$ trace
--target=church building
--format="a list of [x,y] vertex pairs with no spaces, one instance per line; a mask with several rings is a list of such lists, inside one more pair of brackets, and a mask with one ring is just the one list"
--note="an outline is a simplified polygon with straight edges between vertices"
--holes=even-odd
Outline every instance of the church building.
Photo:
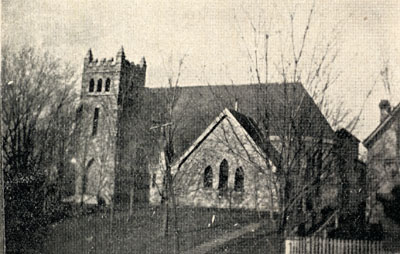
[[[145,86],[146,64],[144,57],[138,65],[127,60],[122,47],[115,59],[96,61],[90,49],[85,58],[82,78],[81,105],[77,112],[77,125],[82,126],[77,137],[75,163],[75,195],[68,200],[96,204],[102,200],[107,204],[127,200],[132,192],[136,202],[144,202],[157,205],[162,202],[165,183],[165,157],[160,146],[167,132],[172,171],[178,205],[202,207],[254,209],[273,211],[277,210],[276,191],[280,184],[276,172],[281,167],[286,134],[306,140],[301,151],[313,150],[314,160],[303,158],[293,170],[293,180],[297,180],[302,168],[323,165],[323,156],[317,156],[315,151],[331,149],[338,137],[301,83],[224,85],[208,86],[185,86],[162,88],[149,88]],[[303,174],[302,179],[308,178]]]

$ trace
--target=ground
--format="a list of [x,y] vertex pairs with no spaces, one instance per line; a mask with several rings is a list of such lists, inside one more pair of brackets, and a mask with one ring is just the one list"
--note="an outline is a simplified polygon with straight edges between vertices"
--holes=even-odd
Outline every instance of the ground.
[[[111,225],[110,220],[109,213],[105,212],[92,214],[68,219],[50,226],[47,235],[41,248],[38,252],[43,253],[72,253],[76,254],[83,253],[173,253],[174,241],[173,236],[163,237],[162,230],[162,210],[158,207],[142,207],[134,210],[133,215],[129,221],[127,221],[127,212],[117,212]],[[202,243],[218,238],[228,233],[236,230],[250,223],[259,221],[267,216],[254,212],[223,209],[189,208],[179,208],[178,211],[179,224],[181,229],[181,237],[180,242],[182,251],[187,251]],[[215,215],[214,223],[211,225],[213,215]]]
[[282,239],[271,233],[271,231],[268,225],[262,225],[259,229],[253,232],[249,232],[243,235],[236,239],[230,241],[206,253],[208,254],[220,254],[224,253],[235,254],[247,253],[260,254],[270,253],[271,254],[280,253],[284,253],[278,249],[284,247],[279,245],[281,243]]

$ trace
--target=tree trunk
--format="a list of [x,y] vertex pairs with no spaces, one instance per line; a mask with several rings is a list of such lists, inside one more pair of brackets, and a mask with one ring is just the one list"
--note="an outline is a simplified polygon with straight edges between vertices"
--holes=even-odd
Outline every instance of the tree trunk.
[[168,230],[169,213],[168,199],[167,198],[162,202],[164,202],[163,205],[164,214],[163,219],[163,233],[164,237],[168,236],[169,231]]
[[110,230],[112,236],[113,221],[114,217],[114,204],[113,200],[111,200],[110,209]]
[[129,211],[129,216],[127,220],[127,221],[130,220],[133,214],[133,204],[134,192],[133,185],[130,189],[130,196]]
[[[1,154],[0,159],[0,170],[1,168],[0,175],[0,246],[2,246],[2,250],[4,254],[6,252],[5,235],[5,221],[4,192],[4,180],[3,169],[4,171],[3,162],[3,157]],[[1,138],[0,141],[0,147],[3,148],[3,138]],[[2,100],[0,96],[0,110],[2,110]],[[0,133],[2,133],[2,126],[3,122],[1,122],[0,125]],[[0,87],[0,93],[2,92],[1,85]]]
[[174,217],[174,229],[175,247],[175,253],[180,253],[180,238],[178,225],[178,221],[177,208],[176,199],[172,183],[172,176],[170,170],[170,169],[168,170],[169,174],[169,183],[170,181],[169,187],[170,195],[172,202]]

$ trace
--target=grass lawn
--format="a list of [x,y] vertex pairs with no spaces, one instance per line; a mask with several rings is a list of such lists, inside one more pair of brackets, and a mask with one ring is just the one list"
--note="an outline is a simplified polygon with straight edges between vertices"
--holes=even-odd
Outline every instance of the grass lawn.
[[271,235],[271,227],[267,224],[263,224],[259,229],[254,232],[250,232],[245,234],[238,238],[230,241],[219,247],[207,253],[208,254],[226,253],[233,254],[239,254],[246,253],[259,254],[272,253],[270,254],[279,253],[283,253],[279,249],[279,244],[282,239],[278,239],[276,235]]
[[[72,253],[76,254],[81,253],[172,253],[174,246],[174,238],[172,235],[167,237],[163,237],[162,224],[163,213],[160,207],[145,207],[141,208],[137,208],[128,222],[126,212],[116,212],[112,225],[108,213],[98,213],[74,218],[70,218],[56,224],[50,225],[40,253]],[[219,237],[224,234],[238,229],[250,223],[259,221],[259,216],[256,212],[221,209],[193,208],[178,208],[179,227],[181,231],[180,239],[181,250],[188,250],[202,243]],[[212,226],[209,227],[213,215],[215,215],[215,220]],[[172,226],[169,231],[172,232]],[[172,225],[172,221],[168,224]]]

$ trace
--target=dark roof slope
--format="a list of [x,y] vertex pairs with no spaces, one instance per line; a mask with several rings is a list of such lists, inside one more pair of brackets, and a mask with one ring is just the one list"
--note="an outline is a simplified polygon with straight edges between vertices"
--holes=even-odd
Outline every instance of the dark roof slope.
[[261,131],[257,126],[257,125],[254,120],[250,117],[248,117],[234,110],[230,109],[229,110],[231,113],[254,141],[258,147],[260,147],[271,160],[273,162],[275,166],[279,166],[280,159],[280,155],[279,153],[267,139],[268,138],[264,137]]
[[394,107],[389,116],[382,122],[380,122],[380,123],[376,128],[363,142],[364,145],[368,148],[374,144],[375,142],[381,135],[383,133],[387,130],[396,117],[400,117],[400,103],[395,107]]
[[[188,148],[213,120],[226,108],[234,108],[236,101],[241,115],[250,117],[255,125],[261,126],[261,123],[268,128],[269,135],[280,135],[284,125],[289,123],[294,126],[293,131],[299,134],[306,136],[333,138],[334,132],[310,96],[301,84],[255,84],[251,85],[198,86],[177,88],[175,93],[165,88],[145,88],[142,96],[144,107],[142,113],[147,119],[154,119],[158,122],[165,122],[167,119],[161,119],[168,99],[172,99],[173,93],[178,96],[173,110],[174,134],[174,141],[175,149],[178,155]],[[242,116],[236,115],[240,120]],[[245,128],[247,123],[243,122]]]

